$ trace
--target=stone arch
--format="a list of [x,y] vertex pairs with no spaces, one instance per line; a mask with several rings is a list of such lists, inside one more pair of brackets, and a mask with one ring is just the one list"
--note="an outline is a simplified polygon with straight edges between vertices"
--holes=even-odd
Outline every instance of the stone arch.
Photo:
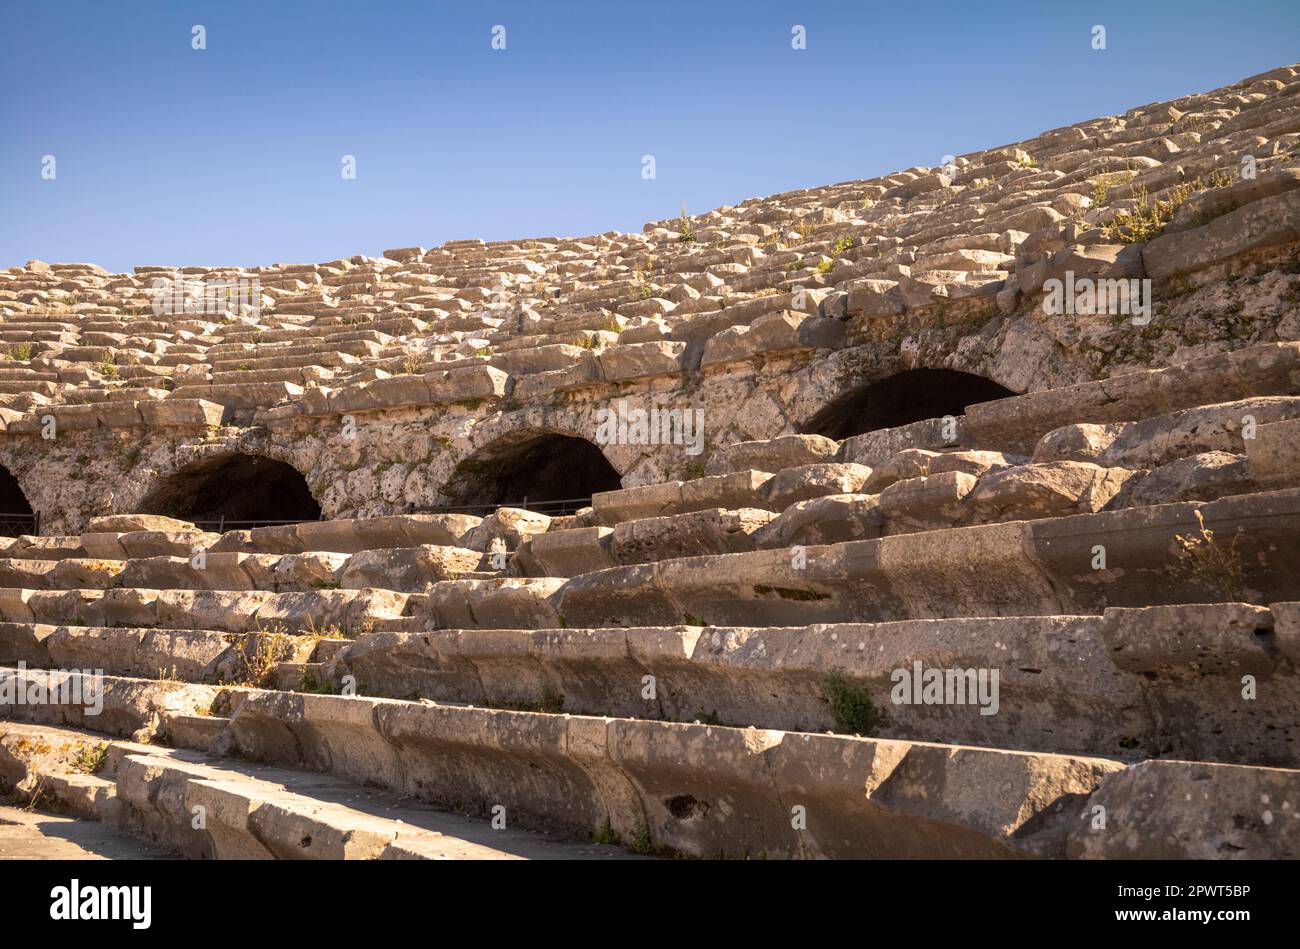
[[34,511],[26,495],[17,479],[7,467],[0,466],[0,536],[12,537],[36,531]]
[[161,478],[134,508],[140,513],[159,514],[202,523],[201,527],[223,522],[226,528],[245,526],[252,521],[304,521],[320,519],[321,507],[311,492],[304,476],[291,465],[264,455],[241,452],[228,452],[196,460]]
[[901,426],[928,419],[963,415],[967,406],[1018,394],[985,376],[946,368],[908,368],[870,382],[865,382],[851,387],[825,405],[801,426],[801,433],[821,435],[841,439],[871,431]]
[[553,428],[534,428],[505,434],[461,460],[440,492],[452,506],[491,507],[507,504],[553,504],[561,500],[586,499],[596,492],[619,489],[622,485],[621,476],[598,445],[591,440]]

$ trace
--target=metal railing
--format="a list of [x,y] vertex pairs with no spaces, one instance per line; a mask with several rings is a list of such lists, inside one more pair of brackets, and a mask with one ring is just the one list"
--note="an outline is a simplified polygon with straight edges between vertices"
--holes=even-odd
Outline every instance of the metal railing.
[[0,513],[0,536],[15,537],[23,535],[40,535],[40,513]]
[[[310,522],[304,518],[283,519],[239,519],[222,516],[214,519],[199,519],[190,521],[200,529],[220,533],[230,530],[246,530],[258,527],[281,526]],[[323,513],[317,520],[325,520]]]
[[541,501],[530,501],[526,497],[519,501],[509,501],[477,504],[457,505],[420,506],[408,505],[407,512],[424,514],[439,513],[462,513],[488,516],[500,508],[517,508],[551,516],[561,516],[575,514],[583,508],[591,506],[592,500],[591,496],[579,498],[561,499]]
[[[573,515],[583,508],[591,506],[592,498],[588,496],[579,498],[531,501],[526,498],[519,501],[457,505],[422,506],[408,505],[405,513],[417,514],[460,513],[487,516],[504,507],[519,508],[550,516]],[[217,518],[183,519],[190,520],[201,530],[221,533],[232,530],[247,530],[259,527],[282,526],[310,522],[302,518],[280,519],[241,519],[222,516]],[[20,533],[39,533],[39,515],[0,515],[0,536],[4,536],[11,524],[21,529],[7,536],[16,536]],[[323,514],[317,520],[327,520]]]

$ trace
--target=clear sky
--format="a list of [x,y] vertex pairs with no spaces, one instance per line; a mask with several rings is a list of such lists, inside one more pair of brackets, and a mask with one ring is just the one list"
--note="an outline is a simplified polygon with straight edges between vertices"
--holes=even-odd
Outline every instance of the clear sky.
[[[1293,0],[990,3],[733,0],[455,2],[174,0],[4,0],[0,18],[0,268],[37,259],[94,262],[116,271],[147,264],[246,265],[314,261],[459,238],[501,239],[640,230],[644,222],[790,189],[871,176],[1025,138],[1044,130],[1221,85],[1300,59],[1300,2]],[[1093,25],[1106,26],[1107,49],[1091,49]],[[807,49],[791,49],[791,28],[806,27]],[[356,180],[341,177],[343,155],[356,156]],[[195,23],[206,28],[206,50],[190,46]],[[492,50],[492,27],[505,26],[506,49]],[[645,154],[656,156],[655,180],[641,177]],[[56,179],[40,177],[45,155],[55,156]]]

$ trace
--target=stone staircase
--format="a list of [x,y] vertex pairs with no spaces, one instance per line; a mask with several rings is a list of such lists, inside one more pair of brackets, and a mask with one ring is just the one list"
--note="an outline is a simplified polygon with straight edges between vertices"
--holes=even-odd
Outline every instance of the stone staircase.
[[[89,264],[31,264],[0,273],[0,442],[0,506],[27,504],[34,530],[0,542],[0,784],[16,802],[59,811],[182,856],[397,859],[704,857],[1292,858],[1300,850],[1300,385],[1300,68],[1290,65],[1219,90],[1139,108],[928,168],[783,194],[647,225],[643,233],[406,248],[327,262],[246,269],[146,267],[118,276]],[[1150,281],[1149,312],[1051,311],[1052,281]],[[702,414],[701,439],[602,438],[599,424],[612,408]],[[251,283],[252,297],[211,297],[211,288]]]

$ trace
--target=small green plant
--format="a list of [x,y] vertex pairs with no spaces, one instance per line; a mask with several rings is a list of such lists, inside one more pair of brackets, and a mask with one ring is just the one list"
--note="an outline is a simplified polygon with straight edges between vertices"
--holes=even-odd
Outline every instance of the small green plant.
[[542,696],[539,705],[539,711],[544,713],[557,714],[562,713],[564,699],[563,695],[558,692],[548,684],[543,687]]
[[1135,173],[1131,171],[1103,174],[1093,179],[1090,188],[1090,199],[1094,207],[1103,207],[1108,203],[1109,191],[1116,186],[1129,182],[1135,177]]
[[1105,237],[1125,243],[1147,243],[1160,234],[1176,208],[1173,200],[1152,202],[1144,185],[1130,191],[1134,203],[1131,209],[1118,211],[1113,218],[1104,228]]
[[632,851],[641,855],[648,855],[652,853],[653,847],[648,826],[642,826],[631,846]]
[[289,636],[283,632],[276,631],[242,637],[235,645],[234,652],[238,665],[237,684],[261,687],[269,681],[278,663],[289,658],[293,652],[293,645]]
[[692,226],[683,203],[679,220],[678,238],[679,242],[692,242],[696,240]]
[[837,257],[851,249],[855,246],[855,240],[850,234],[837,239],[832,248],[832,256]]
[[110,353],[106,353],[103,357],[99,365],[99,370],[102,375],[109,378],[116,378],[118,375],[118,368],[114,361],[114,356]]
[[1030,168],[1039,168],[1039,161],[1031,156],[1025,155],[1020,158],[1019,163],[1021,167]]
[[404,374],[418,374],[422,366],[422,361],[419,356],[413,355],[409,355],[403,360],[402,369]]
[[101,742],[94,746],[83,746],[74,758],[72,764],[80,772],[93,775],[99,772],[106,762],[108,745]]
[[841,670],[835,669],[827,672],[822,681],[822,693],[830,705],[834,732],[871,737],[889,722],[886,713],[875,705],[864,687],[854,682]]
[[828,274],[832,271],[833,265],[833,261],[829,259],[819,261],[816,267],[816,271],[820,274]]
[[7,349],[8,356],[17,361],[25,362],[30,361],[33,355],[33,348],[31,343],[27,342],[23,342],[10,345]]
[[598,829],[592,833],[592,839],[595,844],[618,845],[621,843],[621,839],[617,833],[613,830],[610,819],[607,815]]
[[1175,541],[1178,546],[1186,568],[1192,577],[1219,596],[1230,602],[1242,602],[1246,597],[1244,574],[1238,545],[1242,536],[1240,528],[1229,545],[1222,546],[1216,541],[1215,532],[1207,528],[1200,509],[1193,512],[1198,524],[1198,533],[1194,535],[1175,534]]
[[316,676],[316,672],[305,666],[300,673],[297,691],[315,694],[337,694],[334,684],[325,678]]
[[1222,187],[1231,183],[1231,178],[1225,171],[1215,171],[1207,181],[1199,177],[1179,184],[1172,189],[1167,199],[1151,201],[1145,186],[1129,190],[1135,205],[1129,210],[1117,212],[1111,222],[1104,227],[1106,238],[1124,243],[1147,243],[1160,235],[1179,209],[1192,195],[1211,188]]

